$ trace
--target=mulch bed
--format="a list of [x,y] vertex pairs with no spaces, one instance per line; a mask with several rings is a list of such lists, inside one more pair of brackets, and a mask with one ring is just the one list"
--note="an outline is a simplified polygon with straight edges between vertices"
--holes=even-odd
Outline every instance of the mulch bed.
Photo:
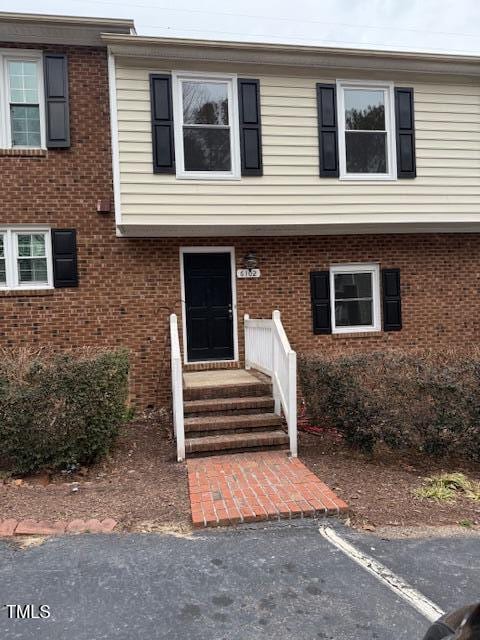
[[50,478],[44,474],[23,479],[0,481],[0,518],[32,519],[55,521],[76,518],[113,518],[119,522],[116,530],[153,530],[160,528],[182,529],[190,527],[190,513],[185,465],[177,464],[174,445],[161,421],[150,418],[132,421],[124,427],[117,445],[108,460],[72,475],[58,474]]
[[351,523],[358,527],[398,526],[399,527],[466,524],[480,525],[480,502],[460,496],[452,503],[448,503],[416,498],[411,491],[421,486],[424,478],[436,473],[460,471],[473,480],[480,481],[480,470],[478,466],[450,459],[435,460],[420,456],[404,455],[386,450],[379,451],[373,456],[362,454],[347,447],[341,439],[327,431],[318,435],[299,433],[299,458],[350,506]]
[[[151,531],[159,530],[189,531],[191,524],[186,465],[176,463],[174,446],[164,421],[151,418],[134,420],[124,427],[117,445],[108,460],[74,474],[57,474],[51,478],[43,474],[27,478],[0,480],[0,518],[33,519],[54,521],[78,518],[113,518],[119,522],[116,530]],[[461,496],[452,504],[417,499],[411,491],[420,486],[424,477],[440,471],[462,471],[472,479],[480,480],[480,468],[453,460],[434,461],[421,457],[413,458],[386,451],[379,452],[373,457],[351,450],[333,434],[324,431],[319,435],[299,433],[299,458],[349,505],[351,522],[354,526],[371,528],[384,526],[403,527],[458,524],[464,522],[480,524],[480,504]]]

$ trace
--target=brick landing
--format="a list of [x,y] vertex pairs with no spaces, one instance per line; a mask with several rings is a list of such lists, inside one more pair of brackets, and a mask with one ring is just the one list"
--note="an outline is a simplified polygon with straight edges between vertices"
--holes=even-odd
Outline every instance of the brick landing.
[[348,511],[348,506],[298,459],[290,458],[283,452],[253,452],[204,458],[191,459],[187,461],[190,498],[193,527],[221,526],[240,523],[298,517],[324,515],[334,515]]

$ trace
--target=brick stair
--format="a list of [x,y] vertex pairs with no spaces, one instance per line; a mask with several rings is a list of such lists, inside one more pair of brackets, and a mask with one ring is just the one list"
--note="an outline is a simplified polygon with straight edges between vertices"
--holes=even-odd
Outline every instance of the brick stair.
[[217,398],[202,400],[193,400],[184,402],[184,408],[185,416],[208,416],[225,415],[236,412],[241,411],[245,413],[250,412],[254,413],[263,412],[273,412],[274,404],[272,396],[262,396],[254,397],[245,396],[247,397]]
[[259,414],[237,414],[222,416],[201,416],[185,418],[185,432],[228,431],[236,430],[267,429],[278,428],[282,426],[282,418],[272,413],[261,413]]
[[[189,401],[194,400],[198,400],[234,398],[252,396],[271,396],[272,391],[271,383],[259,382],[254,382],[242,384],[218,386],[217,385],[201,387],[188,388],[184,388],[184,400]],[[233,372],[225,371],[226,377]]]
[[288,448],[289,441],[287,433],[283,428],[283,418],[273,413],[274,407],[271,381],[261,374],[243,370],[209,371],[188,373],[184,374],[184,408],[185,442],[186,454],[230,453],[238,451],[277,448]]
[[186,453],[199,453],[228,451],[228,452],[245,450],[245,449],[288,445],[288,435],[282,430],[275,431],[248,433],[236,433],[225,435],[209,435],[200,437],[186,438]]

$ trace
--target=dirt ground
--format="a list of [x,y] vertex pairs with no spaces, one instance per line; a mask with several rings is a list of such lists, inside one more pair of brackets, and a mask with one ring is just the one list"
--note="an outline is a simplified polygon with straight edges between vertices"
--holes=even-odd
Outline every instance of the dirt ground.
[[60,474],[50,478],[44,475],[35,476],[18,481],[0,481],[0,518],[27,518],[54,520],[66,520],[72,518],[100,518],[111,517],[119,521],[119,529],[134,530],[153,530],[170,527],[175,530],[190,527],[190,513],[185,465],[176,463],[174,446],[161,422],[150,419],[132,421],[124,426],[117,445],[108,460],[71,476]]
[[449,503],[417,498],[412,494],[413,490],[421,486],[424,478],[436,473],[460,471],[466,474],[470,479],[480,481],[480,467],[448,459],[435,461],[424,457],[400,456],[398,452],[380,451],[372,456],[353,451],[340,440],[327,433],[316,435],[301,432],[299,439],[299,456],[307,466],[348,503],[351,509],[351,525],[358,527],[423,527],[445,525],[460,525],[473,528],[480,526],[480,501],[475,501],[462,496],[457,498],[454,503]]
[[[75,518],[114,517],[122,530],[188,532],[190,528],[190,514],[185,464],[176,464],[174,447],[167,430],[160,421],[150,418],[131,422],[124,427],[117,445],[108,460],[73,475],[59,474],[53,477],[42,475],[19,479],[0,480],[0,518],[63,520]],[[354,526],[368,529],[426,527],[464,524],[472,529],[480,529],[480,503],[460,496],[453,504],[417,499],[411,491],[420,486],[424,477],[439,471],[463,471],[472,479],[480,480],[480,469],[450,460],[435,462],[419,457],[415,460],[400,457],[397,453],[381,452],[372,457],[350,450],[339,440],[327,433],[316,435],[299,433],[299,458],[351,506],[350,522]]]

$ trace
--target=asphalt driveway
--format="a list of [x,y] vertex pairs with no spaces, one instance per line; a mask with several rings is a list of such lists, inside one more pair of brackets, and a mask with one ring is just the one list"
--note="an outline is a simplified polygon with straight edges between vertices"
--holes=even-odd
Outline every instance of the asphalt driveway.
[[[423,616],[319,535],[317,526],[310,522],[302,525],[204,532],[194,534],[190,538],[150,534],[64,537],[49,540],[39,547],[21,550],[5,542],[0,543],[0,604],[48,604],[52,615],[47,619],[10,620],[5,607],[0,608],[0,639],[57,640],[73,637],[77,640],[150,640],[154,638],[228,640],[248,640],[256,638],[362,640],[420,640],[428,624]],[[336,524],[340,533],[407,579],[445,609],[479,599],[480,589],[480,567],[479,538],[380,541],[377,537],[360,535]]]

